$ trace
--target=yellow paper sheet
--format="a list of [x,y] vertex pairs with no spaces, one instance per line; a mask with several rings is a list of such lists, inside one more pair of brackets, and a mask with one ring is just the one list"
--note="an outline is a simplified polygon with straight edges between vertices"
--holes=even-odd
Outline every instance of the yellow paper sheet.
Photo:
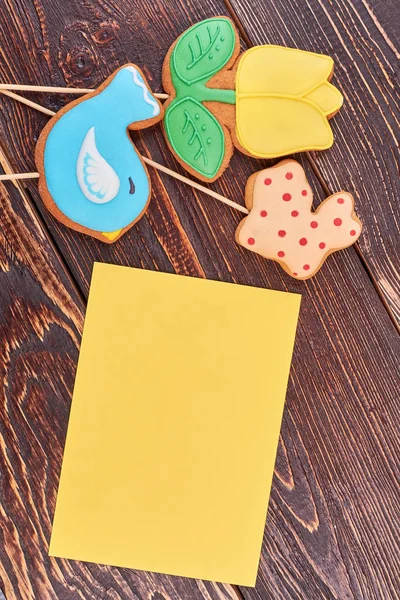
[[55,556],[244,585],[255,585],[300,301],[299,295],[96,263],[94,269],[77,374],[49,554]]

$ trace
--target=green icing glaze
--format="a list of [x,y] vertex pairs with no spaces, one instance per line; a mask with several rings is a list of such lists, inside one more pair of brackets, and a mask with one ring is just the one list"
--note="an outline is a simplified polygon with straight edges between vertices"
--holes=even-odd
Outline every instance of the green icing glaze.
[[164,119],[166,134],[172,147],[178,156],[195,171],[207,178],[213,178],[217,173],[222,163],[225,152],[225,143],[223,130],[217,119],[200,103],[213,101],[235,105],[235,90],[208,88],[206,83],[226,65],[234,52],[236,39],[234,30],[229,19],[221,18],[211,18],[194,25],[185,32],[178,41],[171,55],[170,64],[171,79],[177,95],[167,108]]
[[232,104],[232,105],[236,103],[236,95],[235,90],[223,89],[209,88],[203,85],[201,90],[201,94],[202,102],[210,101],[214,101],[223,103]]
[[210,88],[206,86],[208,80],[204,80],[194,83],[189,86],[182,82],[177,75],[172,60],[171,63],[171,79],[176,92],[176,101],[184,97],[190,97],[195,99],[200,102],[214,101],[231,104],[236,104],[236,94],[235,90],[227,89]]
[[230,21],[223,18],[212,18],[203,21],[189,28],[180,38],[174,49],[171,58],[178,78],[188,86],[198,81],[209,78],[222,69],[231,57],[235,47],[235,34]]
[[221,126],[215,117],[203,105],[193,98],[186,97],[172,103],[168,108],[165,115],[165,124],[169,140],[175,152],[193,169],[205,177],[210,178],[214,177],[221,165],[224,154],[224,134]]

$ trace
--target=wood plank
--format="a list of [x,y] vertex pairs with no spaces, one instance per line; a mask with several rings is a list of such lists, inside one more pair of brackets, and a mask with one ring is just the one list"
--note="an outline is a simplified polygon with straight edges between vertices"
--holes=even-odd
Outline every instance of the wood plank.
[[364,228],[358,245],[366,266],[398,321],[400,320],[399,234],[400,226],[400,182],[398,170],[399,157],[398,142],[400,135],[400,110],[398,80],[396,70],[400,54],[396,45],[400,37],[400,22],[398,18],[398,3],[394,0],[382,3],[350,0],[339,0],[333,3],[326,0],[314,0],[296,5],[285,0],[266,2],[262,0],[227,0],[226,5],[231,8],[244,29],[246,38],[253,45],[270,43],[328,54],[335,59],[334,82],[344,95],[344,106],[331,122],[336,141],[330,150],[323,152],[313,152],[312,157],[328,189],[332,192],[343,189],[350,191],[355,196],[357,213],[363,222]]
[[[105,246],[59,226],[43,211],[43,218],[83,292],[87,293],[90,270],[94,259],[265,287],[302,292],[304,297],[263,550],[260,574],[256,590],[241,590],[248,598],[359,598],[392,597],[395,592],[395,560],[400,548],[390,516],[400,509],[396,491],[396,457],[399,451],[395,399],[399,383],[396,370],[396,333],[354,249],[332,256],[318,275],[305,284],[287,277],[278,266],[236,246],[232,238],[240,215],[166,177],[152,174],[154,193],[148,214],[114,246]],[[36,13],[28,1],[20,0],[25,9],[17,12],[10,2],[2,9],[1,26],[7,29],[9,56],[8,68],[0,65],[1,80],[93,86],[124,61],[133,60],[145,69],[155,91],[159,90],[162,59],[172,41],[190,24],[205,17],[224,13],[224,6],[215,0],[207,5],[178,1],[134,4],[126,1],[70,2],[66,7],[40,0]],[[0,134],[16,169],[31,170],[34,139],[46,119],[4,99],[0,119]],[[240,201],[247,176],[265,165],[236,153],[229,170],[212,188]],[[180,170],[167,150],[158,126],[135,137],[141,151],[175,169]],[[304,165],[316,188],[316,202],[325,197],[308,164]],[[28,50],[18,42],[27,39],[36,50],[38,62],[33,64]],[[46,105],[55,110],[63,104],[60,97],[45,97]],[[43,210],[33,183],[26,188],[39,209]],[[243,377],[248,359],[238,350],[238,366],[243,362]]]
[[0,244],[0,414],[0,533],[0,586],[9,600],[53,599],[57,600],[99,598],[143,599],[178,600],[185,597],[200,600],[238,600],[234,587],[186,579],[51,558],[47,554],[80,341],[85,305],[58,257],[45,231],[33,212],[26,198],[13,185],[8,191],[0,184],[1,215]]

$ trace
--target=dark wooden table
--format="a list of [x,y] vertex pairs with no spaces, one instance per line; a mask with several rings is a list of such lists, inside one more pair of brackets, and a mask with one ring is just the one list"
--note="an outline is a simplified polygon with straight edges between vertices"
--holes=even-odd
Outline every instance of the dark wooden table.
[[[400,595],[399,390],[398,288],[399,242],[398,116],[396,78],[396,41],[400,37],[397,0],[243,0],[198,2],[189,0],[2,0],[0,4],[0,81],[94,87],[119,66],[130,60],[141,66],[155,91],[161,91],[161,66],[165,53],[176,37],[192,23],[213,15],[230,14],[241,31],[243,48],[259,43],[274,43],[330,54],[336,61],[335,82],[343,92],[346,104],[332,122],[336,141],[329,151],[298,156],[317,191],[316,204],[331,191],[346,189],[353,193],[365,229],[357,245],[329,258],[318,275],[306,283],[292,280],[276,265],[238,247],[232,238],[241,215],[162,174],[152,171],[153,197],[147,214],[116,244],[108,246],[61,226],[44,209],[34,181],[0,186],[0,462],[0,587],[8,600],[138,599],[142,600],[373,599],[396,600]],[[257,584],[253,589],[48,558],[47,553],[91,270],[95,260],[303,293],[303,300]],[[0,100],[0,159],[4,170],[34,171],[33,151],[46,117],[1,95]],[[253,172],[271,163],[253,160],[236,152],[230,167],[212,188],[241,202],[246,178]],[[182,172],[168,150],[159,125],[134,136],[141,153]],[[32,94],[28,97],[56,111],[72,98],[68,96]]]

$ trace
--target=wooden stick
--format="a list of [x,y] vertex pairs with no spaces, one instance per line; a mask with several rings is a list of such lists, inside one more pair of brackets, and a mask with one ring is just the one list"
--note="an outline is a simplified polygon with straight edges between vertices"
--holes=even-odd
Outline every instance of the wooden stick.
[[[75,88],[52,86],[33,85],[15,84],[6,84],[2,83],[4,84],[0,84],[0,90],[32,91],[40,92],[44,92],[76,94],[87,94],[95,90],[92,88]],[[170,95],[163,93],[153,93],[154,96],[160,99],[168,99]]]
[[57,113],[23,97],[13,93],[14,92],[3,90],[1,90],[0,93],[1,93],[14,99],[43,113],[49,116],[53,116]]
[[24,173],[14,174],[16,173],[0,175],[0,182],[5,181],[10,181],[28,179],[34,179],[39,178],[39,173],[37,172],[33,172],[29,173]]
[[[142,160],[147,164],[200,191],[245,214],[249,214],[249,211],[243,206],[184,176],[142,155],[141,156]],[[2,93],[10,97],[50,116],[54,116],[56,113],[34,102],[32,102],[18,95],[8,91],[1,90]],[[39,173],[28,173],[26,174],[8,174],[0,176],[0,181],[6,181],[16,179],[27,179],[39,177]]]
[[200,184],[156,162],[142,155],[141,156],[142,160],[147,164],[169,175],[198,190],[203,192],[208,195],[237,210],[245,214],[249,214],[249,211],[243,206]]

